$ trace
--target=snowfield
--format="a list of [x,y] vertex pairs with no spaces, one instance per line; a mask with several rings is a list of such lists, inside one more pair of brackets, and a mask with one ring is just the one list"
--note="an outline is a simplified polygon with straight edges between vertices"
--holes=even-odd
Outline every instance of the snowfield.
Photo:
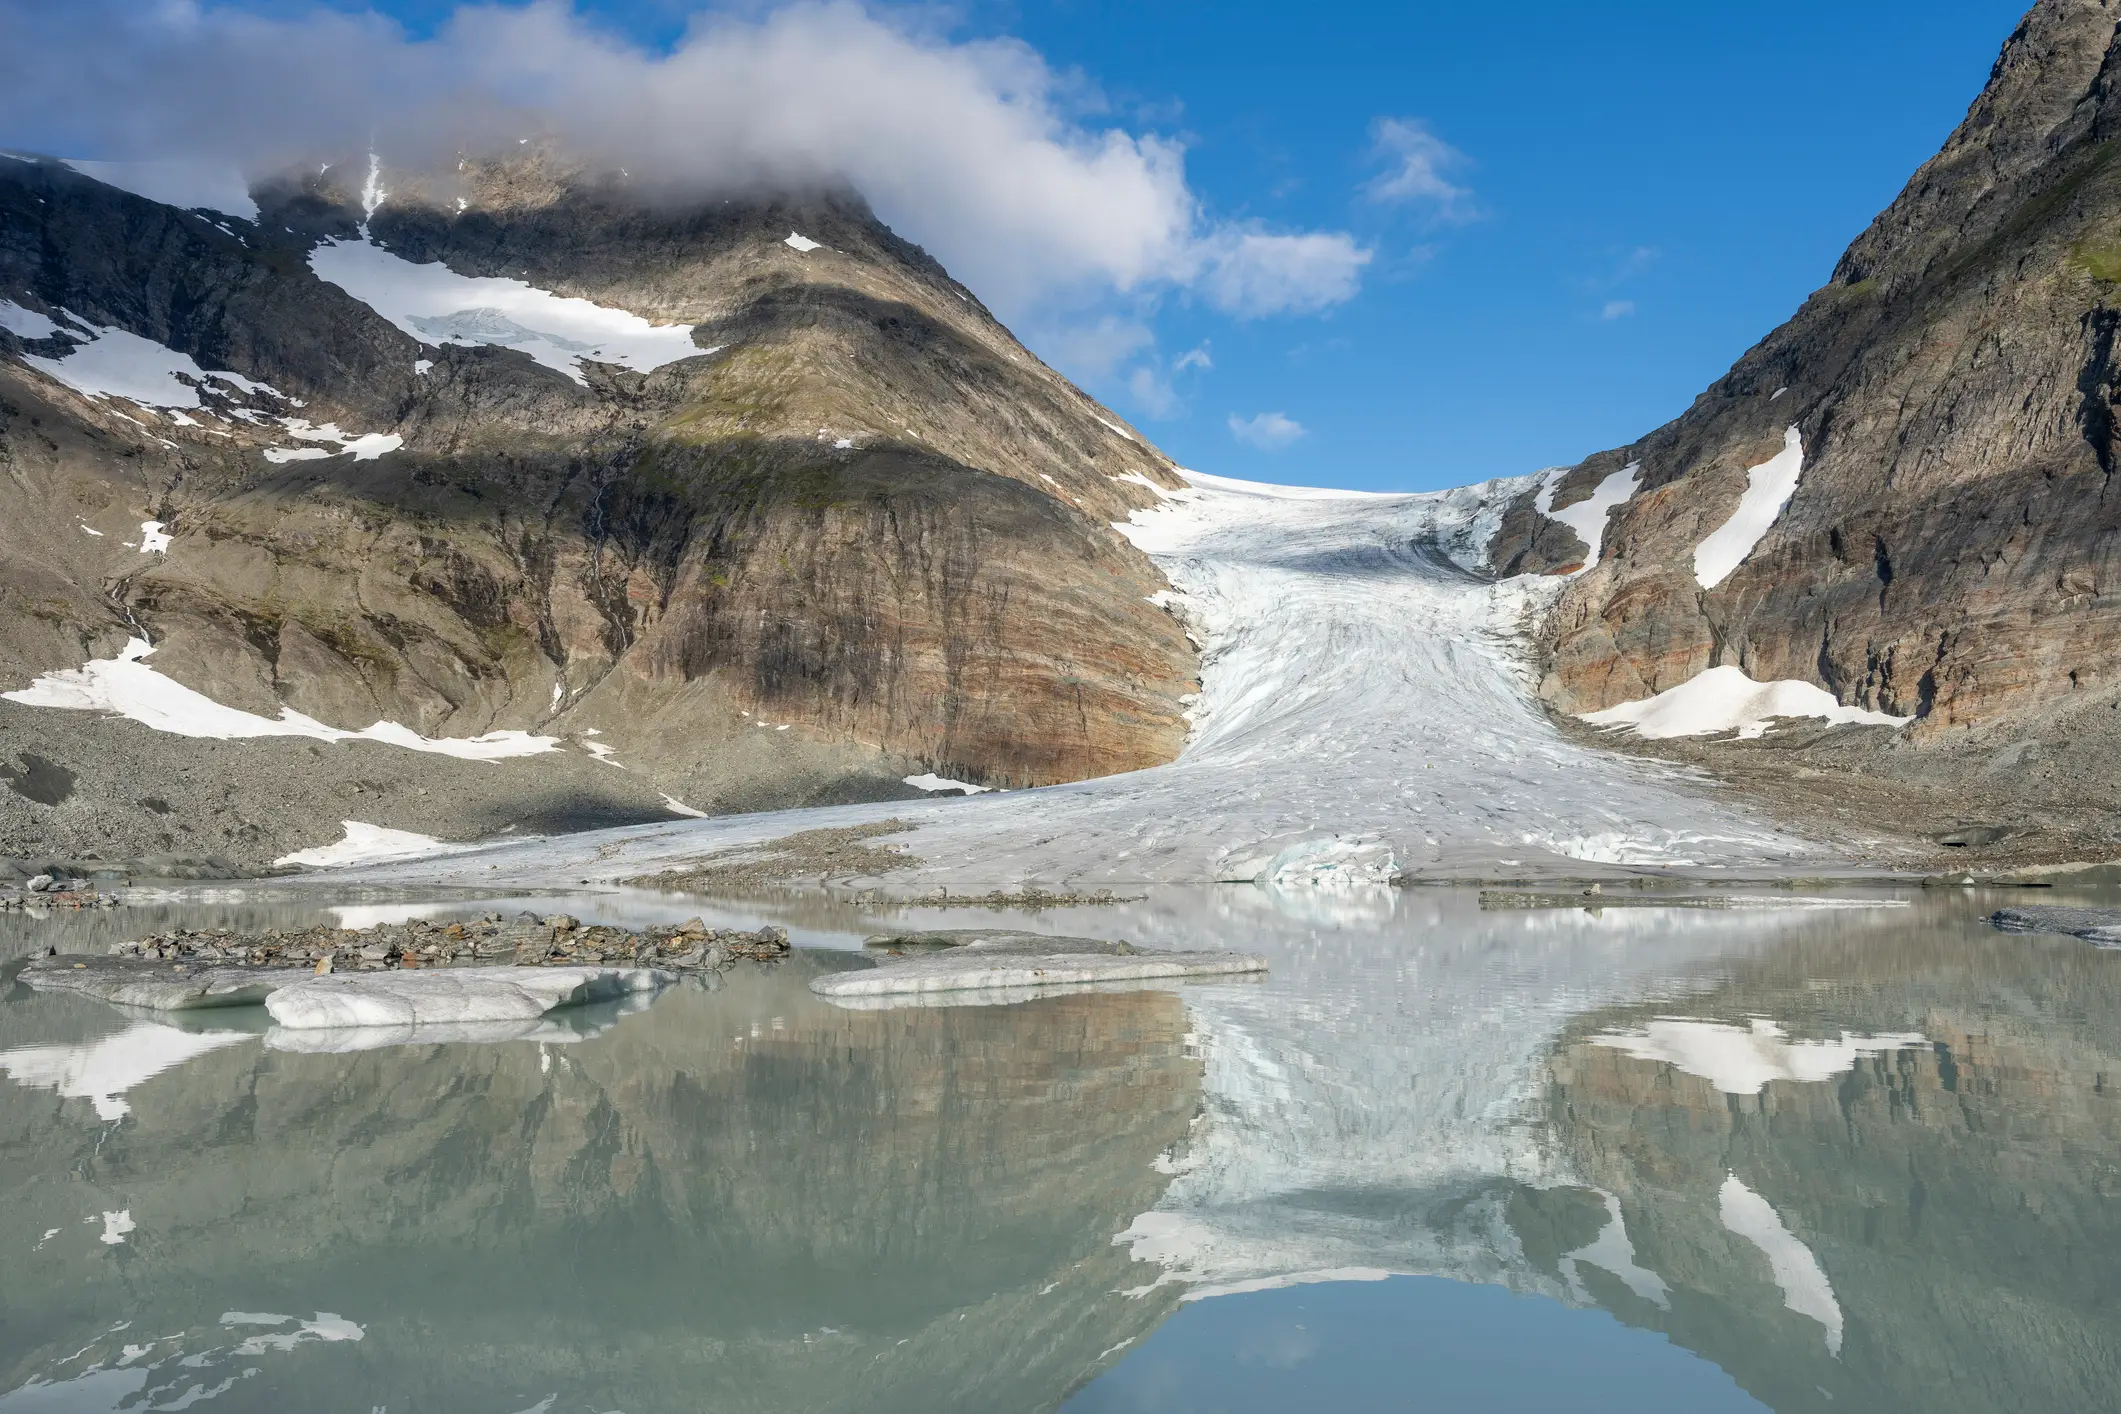
[[1586,865],[1768,867],[1813,858],[1812,846],[1747,821],[1677,771],[1564,741],[1533,697],[1526,625],[1562,581],[1530,576],[1496,584],[1470,567],[1507,503],[1534,483],[1525,477],[1425,495],[1384,495],[1268,486],[1190,474],[1190,487],[1119,528],[1163,567],[1175,590],[1161,599],[1183,616],[1203,650],[1203,682],[1191,739],[1179,760],[1166,767],[1038,790],[678,822],[494,846],[447,859],[380,867],[370,874],[406,882],[547,883],[557,877],[612,881],[797,830],[903,817],[919,827],[900,841],[923,862],[909,876],[920,887],[1058,887],[1237,881],[1334,888],[1377,886],[1401,873],[1436,878],[1582,873]]

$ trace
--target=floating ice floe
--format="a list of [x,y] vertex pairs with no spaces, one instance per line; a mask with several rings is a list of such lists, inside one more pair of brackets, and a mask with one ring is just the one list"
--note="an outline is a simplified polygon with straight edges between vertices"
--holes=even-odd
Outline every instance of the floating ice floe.
[[586,385],[580,364],[592,360],[648,372],[672,362],[713,352],[694,343],[692,325],[659,325],[624,310],[551,293],[514,278],[463,276],[439,262],[413,263],[366,239],[333,239],[310,252],[312,272],[363,303],[411,337],[427,345],[494,346],[518,349],[540,364]]
[[1583,565],[1573,573],[1581,574],[1596,566],[1600,558],[1603,538],[1610,512],[1630,499],[1638,487],[1639,461],[1611,473],[1602,479],[1590,497],[1557,511],[1552,506],[1553,493],[1572,468],[1558,468],[1546,474],[1535,499],[1535,507],[1541,515],[1568,526],[1587,546],[1588,552]]
[[145,639],[132,638],[116,657],[42,675],[26,688],[0,694],[0,698],[25,705],[108,712],[175,735],[226,740],[294,736],[326,741],[368,740],[415,750],[474,760],[496,760],[557,750],[560,739],[516,730],[495,731],[473,738],[428,739],[395,722],[379,722],[357,732],[334,728],[284,706],[278,718],[267,718],[229,707],[163,675],[143,661],[155,650]]
[[1803,467],[1803,447],[1799,428],[1793,424],[1785,430],[1783,450],[1770,460],[1747,470],[1748,484],[1732,517],[1702,542],[1693,553],[1697,583],[1703,588],[1714,588],[1737,569],[1769,531],[1798,486]]
[[1579,716],[1598,727],[1630,728],[1646,739],[1661,739],[1736,731],[1740,739],[1758,739],[1777,718],[1819,718],[1831,724],[1905,725],[1914,719],[1842,704],[1833,695],[1814,684],[1793,680],[1758,683],[1733,664],[1709,669],[1682,684],[1656,695]]
[[833,1001],[858,1003],[881,998],[921,998],[939,994],[978,992],[1006,1002],[1009,993],[1061,987],[1177,981],[1264,972],[1268,964],[1259,956],[1229,952],[1152,950],[1090,939],[1062,938],[1003,931],[985,935],[930,933],[899,940],[924,950],[909,956],[885,954],[875,969],[828,974],[811,980],[810,990]]
[[654,991],[673,980],[675,975],[648,968],[558,967],[518,967],[508,966],[403,972],[334,974],[306,979],[277,988],[265,1000],[266,1011],[282,1027],[293,1030],[532,1022],[557,1008],[613,1000]]
[[1921,1033],[1847,1034],[1832,1040],[1791,1040],[1781,1026],[1769,1019],[1755,1017],[1744,1026],[1689,1018],[1660,1018],[1637,1030],[1592,1036],[1591,1044],[1619,1050],[1632,1058],[1665,1063],[1706,1080],[1722,1094],[1756,1095],[1774,1080],[1816,1084],[1852,1070],[1860,1059],[1929,1043]]

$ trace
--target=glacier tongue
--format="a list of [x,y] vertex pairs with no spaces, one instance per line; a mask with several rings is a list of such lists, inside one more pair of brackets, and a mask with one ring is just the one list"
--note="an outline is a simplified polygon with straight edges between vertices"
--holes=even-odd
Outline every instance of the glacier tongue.
[[1527,625],[1562,582],[1533,576],[1493,583],[1471,567],[1507,504],[1535,483],[1524,477],[1434,494],[1381,495],[1259,485],[1189,474],[1190,485],[1119,528],[1163,568],[1175,590],[1164,597],[1202,647],[1202,688],[1187,749],[1170,766],[1060,786],[942,802],[890,803],[677,823],[487,849],[461,859],[387,867],[394,878],[446,880],[475,870],[483,884],[546,877],[621,879],[711,850],[803,830],[902,816],[919,826],[904,842],[922,862],[911,877],[925,886],[1080,885],[1237,881],[1346,893],[1380,889],[1398,873],[1433,878],[1579,872],[1582,865],[1769,865],[1809,858],[1813,847],[1754,823],[1689,786],[1676,771],[1565,741],[1535,698]]

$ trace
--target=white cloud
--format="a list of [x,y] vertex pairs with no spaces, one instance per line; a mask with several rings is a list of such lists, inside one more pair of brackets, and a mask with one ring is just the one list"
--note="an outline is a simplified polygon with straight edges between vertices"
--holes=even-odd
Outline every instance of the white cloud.
[[1187,180],[1179,141],[1093,122],[1081,80],[1056,72],[1029,45],[1007,40],[954,41],[852,3],[798,3],[703,12],[668,53],[640,51],[588,24],[566,0],[461,7],[428,39],[414,39],[377,14],[281,3],[268,12],[182,0],[143,5],[136,0],[0,0],[0,129],[11,141],[78,155],[121,158],[228,157],[259,173],[304,158],[377,149],[396,167],[439,166],[462,148],[514,150],[519,137],[534,133],[645,182],[696,191],[851,182],[891,225],[926,246],[993,305],[1016,318],[1043,302],[1074,304],[1160,285],[1195,286],[1212,305],[1241,316],[1320,310],[1354,295],[1369,254],[1342,232],[1269,233],[1211,222]]
[[1345,233],[1270,234],[1256,229],[1225,229],[1201,243],[1204,267],[1199,283],[1211,303],[1225,312],[1248,318],[1278,313],[1314,313],[1350,299],[1358,290],[1362,272],[1374,256]]
[[1056,363],[1076,377],[1092,381],[1107,378],[1134,356],[1155,344],[1154,332],[1138,319],[1105,315],[1092,324],[1065,324],[1045,335],[1041,342]]
[[1205,371],[1210,370],[1214,367],[1208,341],[1204,340],[1201,344],[1181,355],[1173,365],[1174,372],[1183,372],[1193,369]]
[[1612,321],[1633,315],[1636,311],[1636,304],[1630,300],[1611,300],[1605,304],[1601,313],[1601,320]]
[[1389,164],[1386,170],[1366,185],[1365,192],[1374,201],[1397,204],[1414,203],[1423,204],[1434,219],[1454,224],[1474,219],[1478,215],[1470,189],[1450,181],[1444,173],[1466,165],[1466,156],[1433,134],[1424,121],[1382,117],[1371,125],[1374,153]]
[[1173,417],[1179,410],[1179,400],[1168,378],[1152,365],[1144,364],[1134,369],[1128,378],[1128,390],[1135,404],[1149,416],[1160,419]]
[[1261,413],[1249,419],[1242,419],[1234,415],[1229,417],[1227,425],[1235,438],[1262,451],[1273,452],[1284,449],[1306,434],[1300,423],[1277,411]]

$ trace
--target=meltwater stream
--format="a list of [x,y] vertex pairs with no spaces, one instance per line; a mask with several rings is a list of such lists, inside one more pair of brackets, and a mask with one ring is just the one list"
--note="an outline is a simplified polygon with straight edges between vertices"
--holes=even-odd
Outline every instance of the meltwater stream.
[[[1141,902],[1010,918],[1011,926],[1245,947],[1271,959],[1265,981],[967,1006],[843,1010],[806,991],[806,976],[851,960],[829,949],[665,993],[639,1014],[580,1017],[569,1038],[484,1045],[412,1042],[329,1055],[279,1050],[245,1012],[149,1017],[14,987],[0,1001],[0,1413],[166,1409],[632,1414],[669,1410],[1190,1411],[1469,1409],[2088,1410],[2113,1408],[2121,1362],[2121,1288],[2108,1257],[2121,1237],[2121,958],[2071,939],[1999,935],[1981,920],[2004,899],[1969,890],[1767,897],[1746,908],[1492,909],[1459,889],[1285,894],[1252,887],[1154,890]],[[86,949],[173,922],[296,925],[304,905],[280,895],[0,924],[0,957],[53,945]],[[814,901],[780,906],[797,937],[844,945],[889,922],[979,926],[965,911],[882,914]],[[575,909],[650,910],[655,899],[610,897]]]

